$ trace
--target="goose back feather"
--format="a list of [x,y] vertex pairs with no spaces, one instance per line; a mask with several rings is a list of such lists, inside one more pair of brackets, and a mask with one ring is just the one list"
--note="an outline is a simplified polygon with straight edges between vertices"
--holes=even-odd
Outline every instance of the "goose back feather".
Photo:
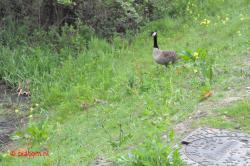
[[157,48],[154,48],[153,51],[153,57],[156,63],[160,64],[165,65],[169,64],[170,62],[172,63],[176,61],[176,52],[174,51],[164,51]]

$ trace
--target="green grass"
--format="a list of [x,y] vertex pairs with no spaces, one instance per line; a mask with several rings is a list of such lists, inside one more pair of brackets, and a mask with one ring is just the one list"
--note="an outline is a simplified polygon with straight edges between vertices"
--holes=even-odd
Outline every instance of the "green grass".
[[[250,80],[247,69],[243,69],[243,74],[245,78],[237,82],[242,73],[239,68],[242,63],[241,58],[245,62],[249,55],[249,19],[248,2],[243,0],[231,2],[235,4],[235,8],[225,6],[224,11],[217,13],[222,17],[229,17],[225,25],[217,16],[205,16],[212,22],[206,27],[199,24],[204,18],[187,22],[180,18],[176,19],[167,18],[153,22],[143,28],[142,32],[135,36],[133,43],[129,45],[127,41],[116,38],[117,43],[109,44],[103,40],[93,37],[89,43],[89,49],[79,52],[76,58],[74,50],[67,48],[61,49],[59,53],[55,53],[51,48],[42,46],[26,47],[18,47],[14,50],[3,47],[0,48],[2,60],[0,70],[0,75],[11,84],[16,85],[19,80],[31,79],[32,102],[39,104],[27,130],[21,131],[21,138],[17,143],[17,147],[25,147],[32,142],[31,151],[40,151],[44,148],[49,149],[50,157],[22,158],[15,158],[1,155],[0,161],[2,165],[86,165],[99,156],[104,156],[112,161],[119,161],[121,156],[130,161],[129,156],[138,145],[156,136],[160,137],[165,133],[169,133],[174,125],[187,117],[194,109],[204,92],[208,90],[216,90],[216,94],[223,94],[227,86],[242,87]],[[152,40],[148,33],[156,28],[159,34],[159,46],[163,49],[174,49],[180,52],[185,49],[190,49],[194,51],[198,48],[204,48],[208,51],[206,60],[210,58],[214,59],[213,70],[213,78],[210,84],[204,79],[199,67],[195,66],[192,62],[181,61],[167,68],[154,64],[151,56],[152,48]],[[204,119],[201,124],[206,124],[212,127],[233,128],[235,123],[240,123],[244,131],[249,132],[249,120],[239,117],[249,113],[249,104],[243,102],[231,107],[219,110],[216,117],[209,117]],[[223,119],[225,110],[229,116],[236,116],[232,122],[228,119],[224,124]],[[83,109],[81,104],[94,105],[88,109]],[[42,120],[38,123],[37,117],[49,120],[44,125]],[[104,101],[108,104],[95,103],[96,99]],[[147,156],[142,156],[142,160],[148,160]],[[216,100],[217,95],[210,99]],[[125,162],[126,166],[132,162]],[[38,139],[42,135],[43,140]],[[240,19],[244,16],[244,20]]]
[[219,128],[226,128],[233,129],[242,130],[248,133],[250,133],[250,129],[249,126],[250,122],[249,119],[249,115],[250,107],[249,100],[242,100],[244,101],[237,102],[230,106],[223,108],[218,109],[214,111],[214,116],[209,116],[201,119],[198,125],[209,125],[210,127]]

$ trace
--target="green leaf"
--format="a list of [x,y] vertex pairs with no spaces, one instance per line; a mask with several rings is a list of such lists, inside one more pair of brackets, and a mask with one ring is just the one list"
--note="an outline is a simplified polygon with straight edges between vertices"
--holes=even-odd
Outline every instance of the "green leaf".
[[179,55],[182,59],[186,61],[193,60],[194,58],[192,52],[193,51],[187,50],[183,50],[185,51],[182,51]]

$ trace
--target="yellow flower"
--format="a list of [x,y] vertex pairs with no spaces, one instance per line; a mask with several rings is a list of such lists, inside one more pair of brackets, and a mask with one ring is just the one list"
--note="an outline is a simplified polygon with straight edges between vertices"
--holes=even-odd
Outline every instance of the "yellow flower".
[[193,70],[195,74],[196,73],[199,71],[196,69]]
[[37,103],[34,105],[37,107],[40,105]]
[[15,109],[15,113],[18,113],[20,111],[17,109]]
[[200,58],[199,57],[199,53],[198,52],[194,52],[193,57],[196,59]]
[[229,20],[229,18],[228,17],[224,17],[226,18],[221,20],[223,24],[226,24]]
[[33,116],[34,115],[29,115],[29,118],[32,118]]
[[202,25],[208,26],[209,25],[211,21],[207,19],[205,19],[199,24]]

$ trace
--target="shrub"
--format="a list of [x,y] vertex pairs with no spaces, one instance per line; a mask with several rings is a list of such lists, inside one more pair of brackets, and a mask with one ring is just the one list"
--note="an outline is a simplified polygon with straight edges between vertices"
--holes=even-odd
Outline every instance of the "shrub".
[[8,27],[10,23],[17,27],[20,25],[26,25],[25,34],[29,34],[36,29],[41,29],[42,28],[48,30],[52,27],[61,27],[67,24],[76,27],[78,21],[83,22],[95,30],[98,35],[106,37],[109,37],[116,33],[124,34],[129,31],[134,31],[138,29],[143,25],[150,20],[154,20],[162,17],[166,15],[173,17],[184,14],[187,3],[180,0],[175,1],[167,0],[138,0],[134,1],[130,0],[110,0],[106,1],[92,0],[41,0],[43,1],[38,0],[32,1],[28,0],[16,1],[10,1],[4,0],[0,2],[0,18],[1,16],[0,25],[2,27]]

